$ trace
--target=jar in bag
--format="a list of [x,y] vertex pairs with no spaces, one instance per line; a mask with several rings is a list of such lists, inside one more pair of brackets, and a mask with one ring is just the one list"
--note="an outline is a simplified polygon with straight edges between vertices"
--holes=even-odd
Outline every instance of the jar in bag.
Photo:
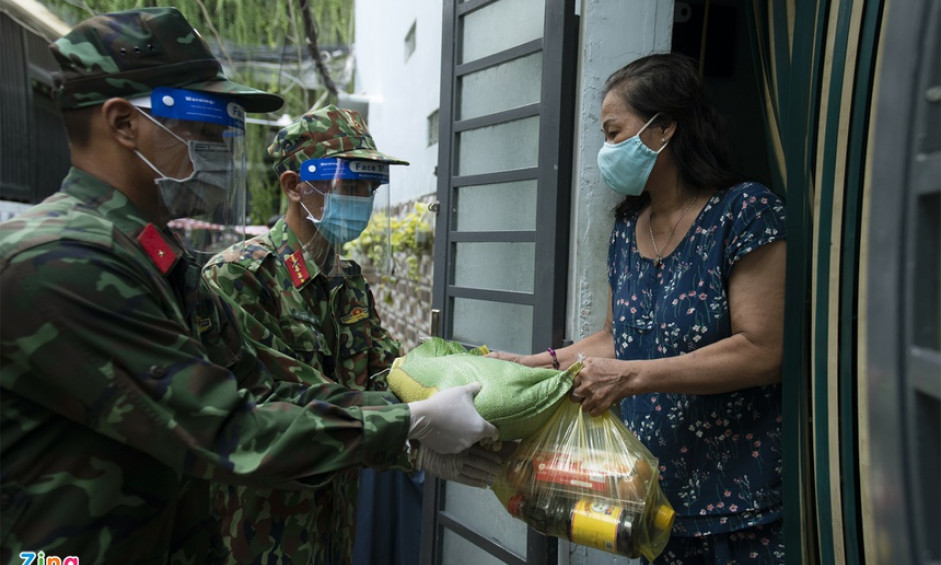
[[[643,512],[626,508],[614,502],[581,498],[576,500],[560,497],[554,497],[538,502],[516,495],[510,499],[507,508],[511,515],[522,519],[535,529],[545,534],[566,539],[574,543],[634,558],[642,555],[639,544],[645,542],[647,535],[640,539],[638,530],[642,527]],[[673,521],[673,510],[667,506],[656,507],[648,519],[647,527],[650,533],[656,530],[669,532]]]

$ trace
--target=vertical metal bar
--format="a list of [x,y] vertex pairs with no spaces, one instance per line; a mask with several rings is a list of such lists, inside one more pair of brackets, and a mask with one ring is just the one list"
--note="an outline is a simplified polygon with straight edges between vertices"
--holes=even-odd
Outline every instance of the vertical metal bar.
[[436,478],[426,476],[423,492],[422,529],[420,555],[420,565],[439,565],[442,561],[442,542],[443,530],[438,519],[438,514],[444,499],[444,483]]
[[547,0],[546,5],[543,56],[543,83],[540,103],[542,107],[540,118],[539,176],[537,180],[537,203],[534,278],[534,289],[536,304],[533,314],[532,351],[541,351],[548,346],[559,347],[564,337],[568,270],[569,227],[571,205],[572,163],[576,99],[578,40],[578,20],[574,0]]
[[[435,268],[433,277],[431,335],[444,338],[449,332],[450,323],[446,322],[444,329],[441,322],[449,317],[447,290],[451,275],[448,237],[451,227],[452,215],[453,125],[454,121],[455,71],[458,54],[458,27],[457,0],[442,0],[442,39],[439,123],[438,183],[436,198],[438,205],[433,256]],[[444,482],[432,477],[426,477],[423,498],[423,516],[420,557],[420,565],[439,565],[442,561],[442,545],[443,529],[437,516],[444,505]]]
[[448,241],[453,217],[452,210],[452,181],[454,166],[453,160],[455,136],[453,125],[456,118],[454,109],[456,85],[455,69],[458,56],[458,44],[460,36],[458,28],[457,0],[443,0],[441,75],[439,118],[438,182],[436,198],[439,204],[436,220],[435,239],[433,257],[435,266],[432,293],[432,307],[440,312],[438,336],[446,337],[450,335],[450,309],[447,292],[452,270],[449,266],[450,256],[450,245]]
[[430,315],[430,322],[429,335],[435,337],[441,337],[441,313],[440,309],[432,308]]
[[526,561],[527,565],[537,565],[554,564],[558,562],[558,538],[547,536],[529,528],[527,531],[527,550]]

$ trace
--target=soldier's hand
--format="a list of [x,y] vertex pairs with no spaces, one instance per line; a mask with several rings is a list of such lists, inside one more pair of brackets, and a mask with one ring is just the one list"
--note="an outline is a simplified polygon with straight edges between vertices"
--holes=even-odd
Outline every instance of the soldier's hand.
[[481,488],[490,485],[501,466],[504,458],[501,452],[479,445],[475,445],[460,453],[454,454],[440,454],[423,446],[419,447],[417,462],[418,468],[441,479],[458,482],[467,485]]
[[424,447],[442,454],[455,454],[463,451],[484,438],[496,439],[498,435],[497,428],[482,418],[475,408],[473,401],[474,396],[481,388],[480,383],[471,383],[466,385],[443,390],[426,399],[409,403],[411,415],[408,437],[421,443]]

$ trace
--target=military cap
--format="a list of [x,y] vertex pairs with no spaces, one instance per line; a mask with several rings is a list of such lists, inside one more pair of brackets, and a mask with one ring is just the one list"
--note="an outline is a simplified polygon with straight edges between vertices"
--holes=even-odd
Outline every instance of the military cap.
[[309,159],[336,158],[357,159],[407,165],[407,162],[379,151],[360,114],[353,110],[341,108],[331,104],[323,108],[305,114],[292,124],[279,131],[268,150],[269,155],[274,158],[276,171],[280,174],[288,170],[298,171],[303,162]]
[[79,23],[68,33],[49,46],[61,69],[56,76],[55,98],[62,109],[74,109],[100,104],[112,97],[132,98],[147,94],[157,87],[172,87],[227,96],[241,103],[248,112],[270,112],[282,107],[283,99],[279,96],[228,80],[224,75],[221,66],[199,34],[175,7],[162,7],[131,10],[97,15]]

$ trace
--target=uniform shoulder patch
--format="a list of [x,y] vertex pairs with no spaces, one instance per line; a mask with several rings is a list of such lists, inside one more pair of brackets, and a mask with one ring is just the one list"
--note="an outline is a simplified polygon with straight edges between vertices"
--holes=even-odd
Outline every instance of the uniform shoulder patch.
[[285,257],[285,263],[295,288],[300,288],[310,277],[310,275],[303,257],[303,251],[299,250]]
[[149,223],[138,236],[137,240],[152,261],[162,274],[166,274],[172,267],[178,258],[178,256],[164,238],[161,233],[153,224]]

